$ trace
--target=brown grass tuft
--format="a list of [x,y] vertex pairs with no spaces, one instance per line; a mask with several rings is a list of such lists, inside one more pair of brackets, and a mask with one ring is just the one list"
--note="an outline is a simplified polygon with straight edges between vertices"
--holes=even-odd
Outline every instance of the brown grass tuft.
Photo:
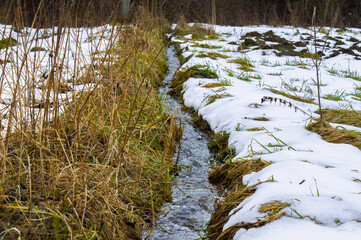
[[[335,123],[350,125],[361,128],[361,113],[358,111],[351,110],[333,109],[324,109],[322,110],[323,118],[324,120],[328,122]],[[318,111],[315,113],[319,113]]]
[[252,186],[244,186],[242,182],[243,176],[253,172],[259,171],[270,164],[270,163],[258,158],[259,159],[247,160],[241,160],[233,162],[229,162],[217,167],[210,173],[209,178],[212,183],[220,185],[228,190],[225,197],[222,201],[217,203],[216,212],[212,216],[207,229],[209,239],[231,239],[238,229],[242,227],[248,227],[246,226],[233,226],[222,233],[223,226],[229,220],[229,212],[239,205],[242,201],[253,194],[260,183]]
[[330,125],[329,124],[319,120],[317,121],[309,124],[306,128],[307,129],[318,134],[322,137],[323,140],[333,143],[339,143],[350,144],[360,149],[361,151],[361,136],[359,133],[342,129],[334,128]]

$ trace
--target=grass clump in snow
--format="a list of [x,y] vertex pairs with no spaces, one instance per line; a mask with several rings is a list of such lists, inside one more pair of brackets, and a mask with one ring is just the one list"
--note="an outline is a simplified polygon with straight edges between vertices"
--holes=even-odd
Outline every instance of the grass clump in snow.
[[225,79],[220,81],[219,82],[209,83],[202,85],[202,87],[207,88],[212,88],[226,86],[232,86],[232,82],[229,80]]
[[282,71],[278,72],[267,73],[267,75],[274,76],[282,76],[283,75]]
[[258,121],[269,121],[269,119],[265,117],[255,117],[257,118],[252,118],[253,120]]
[[208,52],[206,53],[201,53],[197,55],[196,56],[196,57],[203,58],[207,58],[207,57],[212,59],[215,60],[218,58],[221,58],[226,59],[230,57],[226,55],[225,55],[215,52]]
[[230,63],[235,63],[241,65],[237,68],[243,71],[254,71],[256,70],[252,69],[254,66],[255,65],[252,65],[249,59],[245,57],[238,57],[238,58],[227,61]]
[[323,140],[333,143],[339,143],[350,144],[360,149],[361,151],[361,134],[358,132],[345,130],[347,129],[334,128],[330,125],[329,124],[319,120],[312,122],[307,126],[306,127],[307,130],[314,132],[318,134],[322,137]]
[[211,95],[207,97],[208,101],[207,101],[206,105],[212,104],[213,103],[218,99],[229,97],[231,97],[233,96],[227,93],[222,93],[220,94]]
[[326,94],[322,97],[325,99],[336,101],[341,101],[345,99],[345,89],[344,91],[338,90],[337,90],[333,93]]
[[275,200],[277,201],[271,201],[267,203],[261,205],[258,211],[262,213],[269,212],[273,215],[277,214],[283,209],[290,206],[290,204],[288,203],[283,203],[279,201]]
[[191,26],[185,22],[181,22],[176,30],[176,35],[180,38],[184,40],[188,40],[184,37],[191,34],[191,39],[194,41],[213,40],[218,39],[221,35],[216,33],[213,28],[207,28],[203,26],[200,24],[195,24]]
[[190,46],[193,47],[203,48],[210,49],[219,49],[223,47],[221,46],[213,45],[202,43],[203,44],[197,43],[193,45]]
[[[237,79],[248,82],[252,82],[252,79],[262,79],[262,76],[259,74],[257,74],[253,75],[246,71],[242,71],[237,77]],[[229,75],[229,76],[233,77],[230,74],[232,72],[229,72]]]
[[235,155],[235,149],[232,147],[228,145],[229,133],[225,132],[219,132],[221,133],[216,133],[212,139],[207,145],[210,150],[210,152],[214,154],[214,159],[218,162],[224,162],[228,159],[232,159]]
[[268,89],[272,92],[276,94],[279,94],[294,100],[303,102],[313,104],[317,104],[314,101],[314,99],[308,98],[303,97],[287,93],[288,92],[278,90],[271,88],[273,89]]
[[361,88],[360,86],[356,86],[355,84],[354,91],[355,92],[349,94],[353,97],[351,98],[358,101],[361,101]]
[[225,195],[225,196],[221,201],[217,203],[216,210],[212,216],[207,229],[207,237],[210,239],[232,239],[234,235],[240,228],[244,228],[249,229],[258,225],[245,224],[244,226],[232,226],[222,233],[223,226],[228,221],[230,217],[229,213],[243,201],[254,193],[260,183],[250,186],[243,186],[242,177],[252,172],[257,172],[268,166],[270,163],[259,158],[250,160],[242,159],[232,162],[228,162],[220,166],[217,166],[209,175],[209,180],[214,184],[220,185],[228,190]]
[[355,71],[348,69],[343,71],[342,72],[342,76],[348,78],[350,78],[354,80],[361,81],[361,75],[357,72],[359,71]]
[[183,83],[187,81],[190,77],[197,78],[218,78],[218,74],[208,66],[206,65],[194,65],[182,71],[177,72],[177,74],[173,80],[171,85],[172,89],[170,93],[176,96],[180,96],[183,88]]
[[285,63],[286,66],[298,66],[300,68],[307,69],[307,64],[301,61],[302,60],[293,59],[289,60],[291,59],[287,59]]
[[283,202],[276,200],[262,204],[259,208],[258,211],[262,213],[268,213],[267,215],[260,220],[257,224],[260,225],[264,225],[279,219],[287,214],[283,211],[282,210],[290,206],[290,204],[286,202]]
[[10,47],[16,46],[18,44],[17,40],[16,40],[12,38],[3,38],[5,39],[1,39],[0,42],[0,49],[4,49]]
[[249,78],[258,79],[258,80],[262,79],[262,76],[261,75],[257,73],[257,74],[249,76],[251,77]]
[[247,72],[241,72],[237,77],[237,79],[248,82],[249,82],[253,81],[251,79],[251,74],[250,74]]
[[[357,111],[350,110],[336,109],[322,109],[323,119],[328,122],[349,125],[361,128],[361,113]],[[317,114],[320,111],[316,111]]]
[[330,68],[326,70],[332,75],[342,77],[349,78],[354,80],[361,81],[361,75],[357,72],[359,71],[348,69],[344,70],[340,70],[333,67]]
[[249,128],[245,130],[247,131],[262,131],[265,129],[262,127],[256,127],[254,128]]

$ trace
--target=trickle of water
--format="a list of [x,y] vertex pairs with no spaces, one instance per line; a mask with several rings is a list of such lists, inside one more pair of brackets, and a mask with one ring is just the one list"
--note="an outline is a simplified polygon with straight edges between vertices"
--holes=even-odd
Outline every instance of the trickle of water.
[[173,185],[172,193],[173,201],[164,205],[162,210],[157,220],[157,224],[149,236],[143,239],[162,240],[188,240],[200,238],[206,225],[209,220],[214,209],[214,202],[217,197],[217,191],[211,190],[216,188],[210,184],[208,180],[208,172],[210,169],[210,162],[212,157],[208,149],[207,144],[209,140],[208,136],[193,127],[191,123],[191,115],[181,110],[181,106],[173,97],[166,94],[170,89],[170,83],[179,64],[174,48],[172,46],[167,49],[167,54],[169,66],[169,73],[165,76],[164,85],[160,90],[163,95],[163,102],[169,106],[170,110],[175,116],[179,115],[182,120],[184,130],[181,142],[181,147],[179,157],[179,164],[186,166],[179,174],[175,180],[175,182],[182,191]]

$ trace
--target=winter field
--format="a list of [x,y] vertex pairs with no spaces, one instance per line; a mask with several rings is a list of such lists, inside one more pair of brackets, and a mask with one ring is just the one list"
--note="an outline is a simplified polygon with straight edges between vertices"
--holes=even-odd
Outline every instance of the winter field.
[[[235,150],[235,155],[229,156],[226,162],[262,161],[266,166],[262,170],[245,175],[242,180],[244,187],[255,188],[255,192],[235,205],[222,229],[224,237],[231,231],[235,239],[358,239],[361,233],[361,156],[360,145],[361,125],[360,121],[361,99],[361,29],[333,29],[325,28],[309,29],[289,27],[252,26],[244,27],[210,26],[206,26],[215,30],[218,36],[198,39],[195,34],[182,34],[172,39],[182,48],[181,58],[185,63],[178,74],[191,76],[183,85],[182,93],[185,106],[194,108],[216,133],[229,133],[228,145]],[[319,62],[321,102],[328,131],[333,133],[331,138],[319,130],[320,135],[312,131],[319,116],[316,112],[318,108],[316,66]],[[358,120],[354,121],[345,120],[350,112]]]
[[[361,151],[361,30],[318,28],[316,32],[311,29],[261,26],[233,27],[206,25],[213,36],[199,37],[196,31],[192,34],[179,34],[171,40],[180,45],[183,65],[178,72],[178,79],[185,76],[181,89],[184,104],[196,110],[217,134],[228,136],[229,153],[225,163],[262,164],[262,169],[235,173],[237,180],[241,175],[241,189],[229,188],[228,193],[252,190],[252,194],[244,195],[232,202],[232,208],[222,226],[220,239],[319,239],[358,239],[361,233]],[[69,129],[65,120],[59,143],[50,137],[43,145],[29,140],[28,154],[11,153],[6,156],[11,160],[3,160],[2,185],[7,199],[2,216],[6,223],[18,219],[5,211],[32,211],[33,226],[48,229],[55,224],[43,216],[52,216],[56,221],[61,218],[64,226],[76,226],[60,233],[54,228],[55,235],[66,236],[78,233],[111,238],[125,233],[112,233],[120,226],[108,226],[96,233],[92,230],[103,213],[97,210],[105,207],[114,208],[110,203],[116,198],[119,214],[104,214],[118,222],[138,222],[141,227],[148,225],[141,218],[146,214],[133,215],[133,206],[147,206],[144,211],[154,220],[155,213],[170,191],[156,189],[157,184],[169,183],[172,176],[162,179],[157,175],[167,163],[167,169],[172,167],[171,157],[177,136],[172,131],[178,132],[172,118],[166,117],[155,91],[148,90],[148,82],[158,82],[165,65],[165,58],[154,64],[155,60],[164,48],[161,38],[146,26],[143,33],[136,29],[121,39],[122,31],[111,25],[89,28],[18,29],[7,25],[0,25],[0,109],[1,137],[17,131],[27,139],[38,138],[29,134],[46,130],[48,125],[57,127],[57,120],[68,106],[82,98],[82,102],[72,109],[80,117],[72,119],[75,127],[84,112],[83,122],[80,127],[89,128],[89,123],[99,121],[86,134]],[[119,190],[118,178],[107,188],[97,188],[108,181],[109,174],[118,163],[124,161],[123,155],[130,159],[143,159],[140,163],[135,161],[127,167],[123,177],[123,189]],[[24,196],[32,197],[32,189],[63,194],[45,207],[28,204]],[[52,202],[78,202],[79,208],[70,213],[54,204],[55,214],[48,209]],[[87,205],[87,198],[69,194],[78,190],[86,196],[101,196],[95,207]],[[44,170],[55,167],[59,176],[67,169],[72,169],[73,165],[77,167],[64,179]],[[96,181],[90,194],[87,184],[76,185],[78,173],[84,173],[84,183]],[[319,85],[324,124],[319,126],[318,85]],[[132,174],[146,185],[133,186]],[[149,169],[154,172],[155,179],[142,176]],[[71,137],[74,132],[78,133],[79,143],[73,144]],[[154,143],[151,149],[152,158],[143,157],[149,146]],[[58,153],[59,160],[42,163],[43,159],[55,159],[53,152]],[[49,157],[42,157],[44,146],[49,146]],[[117,59],[116,47],[122,54],[122,65]],[[89,221],[90,231],[83,229],[84,221]],[[5,177],[18,175],[18,179],[5,181]],[[61,180],[62,184],[44,180],[52,178]],[[68,143],[70,155],[64,148],[63,141]],[[75,190],[63,191],[66,186],[72,186]],[[77,220],[72,217],[79,213],[83,216]],[[93,101],[88,101],[93,93],[97,90]],[[9,144],[8,152],[17,146]],[[128,193],[136,195],[124,200]],[[317,69],[321,79],[317,84]],[[152,198],[156,190],[162,193]],[[133,173],[134,168],[140,171],[139,175]],[[143,48],[152,53],[143,54]],[[118,124],[109,128],[109,122]],[[135,100],[128,100],[128,96],[134,96]],[[33,148],[39,148],[40,156]],[[147,196],[139,201],[139,195]],[[97,168],[106,169],[105,174]],[[101,105],[109,107],[101,110]],[[75,165],[76,160],[83,164]],[[75,157],[69,161],[68,156]]]

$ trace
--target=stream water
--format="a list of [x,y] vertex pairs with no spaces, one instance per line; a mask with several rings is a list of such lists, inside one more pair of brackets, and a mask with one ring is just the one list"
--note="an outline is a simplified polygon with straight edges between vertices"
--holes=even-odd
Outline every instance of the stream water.
[[174,48],[172,46],[167,49],[167,54],[169,67],[169,71],[164,80],[164,86],[159,90],[163,96],[163,102],[169,106],[170,111],[180,118],[184,129],[179,156],[179,164],[185,167],[179,174],[175,180],[175,182],[182,191],[173,185],[172,193],[173,201],[164,205],[162,210],[156,221],[157,223],[150,235],[143,239],[166,240],[187,240],[196,239],[202,237],[204,228],[209,220],[214,209],[214,202],[217,197],[217,193],[214,186],[211,185],[208,180],[208,173],[212,157],[207,147],[207,143],[209,139],[207,135],[196,129],[192,125],[191,120],[192,116],[188,113],[182,111],[181,106],[172,96],[166,95],[170,88],[170,83],[179,64]]

